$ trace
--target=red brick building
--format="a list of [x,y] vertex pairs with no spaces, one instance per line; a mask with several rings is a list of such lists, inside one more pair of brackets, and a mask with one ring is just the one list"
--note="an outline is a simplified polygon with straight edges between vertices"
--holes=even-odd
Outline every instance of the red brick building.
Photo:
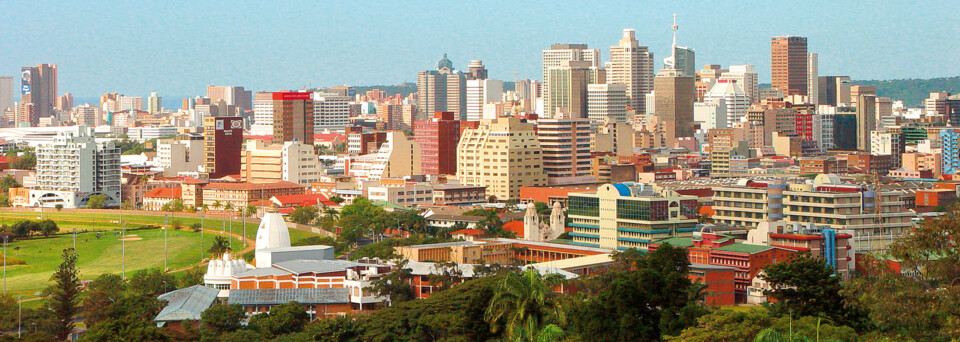
[[415,121],[413,126],[414,134],[414,141],[420,144],[421,150],[422,174],[438,174],[455,175],[457,170],[457,147],[462,130],[460,120],[454,120],[454,112],[436,112],[433,119],[426,121]]

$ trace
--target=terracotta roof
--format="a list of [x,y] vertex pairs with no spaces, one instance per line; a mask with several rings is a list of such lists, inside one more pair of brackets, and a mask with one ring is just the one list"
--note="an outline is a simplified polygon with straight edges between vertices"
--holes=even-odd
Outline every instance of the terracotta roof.
[[507,222],[503,225],[503,229],[509,231],[513,232],[518,239],[524,237],[524,225],[523,221],[511,221]]
[[480,229],[461,229],[450,233],[452,234],[450,235],[460,235],[475,236],[479,236],[483,235],[485,231]]
[[162,187],[153,189],[142,196],[145,198],[182,198],[182,189],[179,187]]
[[233,182],[220,182],[210,183],[203,187],[206,189],[240,190],[283,189],[304,188],[299,184],[287,181],[278,181],[280,182],[266,183]]

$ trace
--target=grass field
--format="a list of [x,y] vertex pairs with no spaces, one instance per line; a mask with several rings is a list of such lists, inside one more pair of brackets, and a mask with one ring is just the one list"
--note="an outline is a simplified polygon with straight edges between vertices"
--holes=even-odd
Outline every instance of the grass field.
[[[43,214],[43,218],[54,220],[63,232],[75,230],[88,231],[120,230],[120,213],[110,213],[58,212],[48,209]],[[179,221],[182,226],[189,226],[195,223],[201,223],[201,219],[197,217],[165,217],[165,213],[158,211],[156,215],[134,214],[124,214],[123,219],[128,230],[139,225],[163,225],[166,219],[167,224],[171,224],[175,220]],[[203,220],[203,226],[207,229],[215,230],[222,229],[228,232],[232,229],[233,234],[240,234],[251,239],[255,238],[258,221],[254,224],[255,219],[250,218],[246,224],[246,230],[244,235],[243,223],[236,220],[222,220],[222,215],[208,215]],[[11,224],[19,220],[27,219],[36,220],[40,219],[40,212],[14,211],[0,211],[0,224]],[[290,229],[291,242],[304,238],[314,236],[311,232],[295,229]]]
[[[164,266],[164,231],[160,229],[127,231],[126,252],[124,257],[123,247],[124,242],[112,232],[107,232],[98,239],[95,233],[90,232],[77,234],[78,267],[82,279],[93,279],[104,273],[121,273],[125,259],[127,276],[138,270]],[[27,265],[7,266],[7,292],[15,296],[35,297],[37,292],[49,285],[49,278],[61,261],[61,250],[73,247],[73,236],[69,234],[51,237],[22,240],[11,243],[6,250],[9,256],[25,260]],[[204,252],[201,256],[200,233],[188,230],[169,230],[167,237],[167,269],[181,269],[200,263],[202,257],[210,257]],[[204,248],[208,249],[217,234],[204,233]],[[232,239],[234,250],[239,251],[243,249],[243,242],[237,239]]]
[[[82,279],[93,279],[104,273],[121,273],[123,260],[122,241],[115,234],[120,230],[119,213],[86,212],[57,212],[52,210],[43,213],[43,217],[57,222],[62,234],[46,238],[38,238],[11,242],[7,249],[8,256],[25,260],[27,265],[7,266],[7,293],[16,296],[22,296],[26,299],[36,297],[36,293],[49,285],[49,278],[60,262],[61,250],[73,247],[73,229],[78,231],[77,238],[78,266]],[[137,226],[150,225],[163,226],[165,218],[164,213],[159,212],[155,215],[125,213],[122,218],[126,224],[128,240],[126,244],[126,272],[128,276],[140,269],[163,267],[164,261],[163,229],[134,230]],[[186,268],[201,262],[200,234],[187,227],[194,223],[200,223],[200,217],[170,217],[166,223],[171,224],[176,219],[184,228],[180,230],[169,229],[167,237],[167,267],[172,270]],[[220,219],[221,215],[212,215],[204,218],[203,226],[209,231],[204,234],[204,253],[216,235],[208,232],[223,230],[255,240],[257,225],[252,219],[247,221],[245,235],[241,222]],[[12,211],[0,211],[0,223],[10,224],[23,219],[39,220],[40,212]],[[290,228],[291,241],[316,235],[310,232]],[[239,252],[245,248],[243,241],[232,237],[233,250]],[[204,259],[210,255],[203,253]],[[96,233],[102,235],[98,240]]]

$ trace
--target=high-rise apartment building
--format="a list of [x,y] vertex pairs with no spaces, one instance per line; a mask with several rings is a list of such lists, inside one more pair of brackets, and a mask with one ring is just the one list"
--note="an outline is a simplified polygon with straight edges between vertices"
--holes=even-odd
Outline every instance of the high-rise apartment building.
[[437,62],[436,69],[418,72],[417,91],[417,100],[418,114],[416,120],[427,118],[432,113],[439,111],[447,111],[454,112],[456,116],[462,120],[466,114],[466,75],[455,69],[445,53],[442,59]]
[[383,123],[383,130],[404,130],[408,128],[404,127],[402,105],[386,103],[381,103],[376,106],[377,114],[379,121]]
[[653,62],[653,53],[645,46],[640,46],[635,36],[635,29],[625,29],[618,45],[610,47],[610,61],[607,72],[608,72],[607,83],[622,84],[627,87],[628,106],[638,113],[643,113],[646,108],[646,97],[653,89],[653,77],[654,73]]
[[537,124],[537,138],[540,144],[543,166],[543,172],[546,176],[549,184],[575,184],[592,183],[596,180],[591,174],[592,157],[591,152],[591,124],[589,119],[584,119],[564,117],[549,119],[538,119]]
[[219,103],[220,100],[224,100],[226,104],[238,107],[243,111],[254,109],[252,103],[253,99],[252,92],[243,88],[242,86],[221,86],[207,85],[206,97],[210,98],[211,103]]
[[808,53],[808,68],[807,87],[808,103],[811,103],[815,105],[819,105],[819,86],[818,63],[818,53]]
[[0,114],[9,108],[14,108],[14,76],[8,76],[0,75]]
[[735,80],[737,85],[741,88],[748,97],[751,104],[760,102],[759,86],[758,75],[753,65],[745,64],[747,65],[731,65],[728,71],[721,74],[721,79]]
[[[561,66],[563,61],[583,61],[590,62],[590,67],[600,67],[601,58],[599,50],[595,49],[588,49],[587,44],[553,44],[550,49],[542,50],[542,61],[543,81],[541,85],[541,95],[544,99],[544,103],[548,103],[550,95],[550,84],[549,73],[550,68]],[[551,114],[548,112],[543,112],[540,114]]]
[[745,118],[750,107],[750,100],[748,96],[733,79],[721,78],[714,85],[704,96],[704,103],[713,100],[724,99],[726,119],[725,127],[732,127],[735,122],[740,122]]
[[464,130],[457,147],[457,177],[461,184],[471,186],[487,186],[487,195],[493,195],[499,200],[519,199],[521,186],[542,186],[547,184],[543,170],[543,159],[541,147],[532,123],[517,117],[502,117],[494,120],[483,120],[479,127]]
[[561,61],[560,66],[552,67],[547,71],[551,81],[549,85],[549,96],[545,102],[543,116],[548,118],[555,117],[559,111],[570,114],[571,118],[587,118],[587,88],[589,84],[605,83],[605,69],[591,66],[591,62],[585,61],[569,61]]
[[42,118],[52,116],[58,92],[58,85],[57,66],[49,64],[39,64],[35,67],[25,67],[21,68],[21,103],[32,104],[37,117]]
[[437,112],[432,120],[424,121],[415,121],[413,126],[414,134],[413,139],[419,144],[421,149],[422,173],[426,175],[442,174],[447,175],[455,175],[457,171],[457,146],[460,140],[461,132],[469,123],[458,120],[452,112]]
[[173,139],[159,139],[157,142],[157,165],[163,169],[164,176],[173,177],[178,176],[180,172],[195,173],[201,170],[204,164],[204,137],[202,134],[190,133],[176,135]]
[[315,92],[312,93],[313,107],[313,116],[314,132],[317,133],[327,130],[338,132],[343,132],[345,128],[350,125],[349,114],[349,105],[350,99],[349,97],[331,93]]
[[807,38],[795,36],[779,36],[771,39],[771,71],[772,87],[780,90],[785,96],[792,95],[807,95],[809,74],[808,65]]
[[866,152],[870,152],[871,144],[870,133],[877,129],[876,110],[876,95],[867,94],[858,96],[856,112],[857,134],[857,149]]
[[613,123],[624,123],[633,121],[633,117],[628,117],[627,106],[628,102],[627,93],[627,85],[623,84],[616,84],[607,83],[603,84],[589,84],[587,87],[587,117],[593,122],[598,124],[606,122]]
[[503,81],[490,79],[473,79],[466,81],[466,104],[467,108],[466,117],[466,121],[478,121],[482,119],[495,119],[482,117],[484,103],[501,102],[503,93]]
[[81,125],[93,127],[97,126],[103,123],[101,112],[99,107],[88,104],[85,104],[75,107],[75,114],[74,121],[77,125]]
[[288,181],[309,187],[314,182],[318,182],[320,178],[320,173],[317,153],[313,145],[304,144],[298,141],[289,141],[282,144],[267,144],[259,140],[248,140],[240,154],[240,176],[245,182],[262,183],[271,183],[281,181]]
[[413,175],[422,175],[422,168],[421,149],[419,144],[406,136],[403,132],[397,131],[384,132],[385,139],[378,149],[370,154],[353,157],[348,157],[345,161],[345,170],[347,174],[359,180],[380,180],[386,178],[398,178]]
[[70,111],[73,107],[74,99],[71,93],[68,92],[63,95],[58,97],[55,105],[55,109],[63,111]]
[[861,95],[870,95],[875,96],[877,95],[877,91],[875,86],[861,85],[851,85],[850,88],[850,104],[855,107],[858,106],[858,100]]
[[674,145],[679,137],[694,137],[693,112],[695,92],[694,76],[683,76],[680,71],[673,69],[663,69],[656,75],[654,82],[654,89],[656,114],[664,128],[664,139],[669,147]]
[[153,114],[159,113],[162,107],[162,100],[160,96],[159,96],[157,92],[151,92],[150,97],[149,95],[148,100],[147,109],[148,113]]
[[117,207],[121,202],[120,194],[121,190],[120,149],[111,142],[99,144],[95,141],[93,127],[77,126],[70,130],[58,132],[52,143],[39,146],[36,151],[37,164],[36,169],[36,186],[30,190],[28,204],[32,206],[53,207],[60,204],[67,208],[80,208],[85,207],[91,196],[99,194],[106,196],[105,207]]
[[206,117],[203,122],[204,148],[204,172],[208,173],[211,179],[219,178],[230,175],[240,174],[240,153],[243,141],[243,117]]
[[143,97],[129,96],[125,96],[121,95],[118,101],[119,105],[119,111],[135,110],[140,111],[138,110],[143,110]]
[[314,124],[314,107],[311,93],[301,92],[263,92],[255,94],[254,113],[254,123],[251,130],[254,135],[272,135],[272,142],[278,144],[296,139],[308,144],[313,144]]

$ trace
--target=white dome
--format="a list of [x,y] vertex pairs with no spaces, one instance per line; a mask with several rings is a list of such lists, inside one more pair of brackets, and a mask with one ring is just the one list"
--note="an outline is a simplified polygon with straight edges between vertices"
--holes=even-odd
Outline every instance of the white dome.
[[207,272],[204,277],[205,281],[208,282],[212,280],[227,280],[233,275],[244,272],[248,269],[248,266],[243,259],[232,259],[229,253],[225,253],[222,258],[214,259],[209,262]]
[[274,212],[267,211],[264,216],[259,226],[257,233],[255,246],[257,251],[266,248],[277,248],[290,247],[289,231],[281,214]]

